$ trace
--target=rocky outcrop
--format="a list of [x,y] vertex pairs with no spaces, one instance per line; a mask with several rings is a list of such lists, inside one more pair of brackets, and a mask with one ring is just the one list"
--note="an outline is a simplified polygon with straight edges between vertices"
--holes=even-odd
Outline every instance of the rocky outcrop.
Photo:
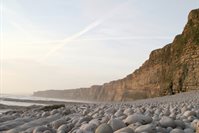
[[82,88],[70,90],[57,90],[41,91],[33,93],[35,96],[39,96],[71,99],[84,100],[109,101],[117,101],[132,100],[136,99],[153,97],[171,94],[198,89],[199,87],[199,9],[191,11],[188,17],[188,22],[185,27],[183,32],[175,37],[173,42],[163,47],[163,48],[152,51],[148,60],[144,62],[142,66],[131,74],[124,78],[116,81],[114,81],[97,86],[92,86],[89,88]]

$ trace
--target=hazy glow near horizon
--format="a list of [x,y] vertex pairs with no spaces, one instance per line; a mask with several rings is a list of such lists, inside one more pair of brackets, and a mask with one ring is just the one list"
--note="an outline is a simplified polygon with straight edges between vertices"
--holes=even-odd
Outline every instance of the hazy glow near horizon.
[[1,93],[26,94],[39,90],[56,89],[68,89],[82,87],[87,87],[96,84],[101,84],[124,77],[131,73],[141,65],[148,57],[151,50],[161,47],[173,41],[174,36],[181,33],[183,28],[186,23],[188,14],[191,10],[199,7],[199,1],[195,0],[184,1],[174,0],[161,1],[159,0],[142,1],[136,0],[77,0],[73,1],[61,0],[57,1],[53,0],[44,0],[40,1],[30,0],[0,0],[1,8],[1,55]]

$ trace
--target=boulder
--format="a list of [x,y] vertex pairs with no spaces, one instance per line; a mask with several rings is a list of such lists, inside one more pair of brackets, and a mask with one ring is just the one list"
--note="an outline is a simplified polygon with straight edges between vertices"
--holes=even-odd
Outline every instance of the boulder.
[[175,128],[176,126],[175,122],[172,118],[165,116],[163,116],[160,121],[159,121],[162,127],[170,127]]
[[135,129],[135,133],[140,133],[144,132],[151,133],[156,133],[156,127],[155,126],[151,124],[146,124],[148,125],[143,125],[138,127],[138,128]]
[[134,115],[129,115],[124,121],[125,123],[129,125],[130,124],[134,123],[139,122],[142,124],[147,124],[152,122],[152,118],[148,116],[145,116],[141,114],[132,114]]
[[113,130],[110,125],[109,125],[105,123],[104,123],[99,126],[97,128],[95,132],[96,133],[113,133]]

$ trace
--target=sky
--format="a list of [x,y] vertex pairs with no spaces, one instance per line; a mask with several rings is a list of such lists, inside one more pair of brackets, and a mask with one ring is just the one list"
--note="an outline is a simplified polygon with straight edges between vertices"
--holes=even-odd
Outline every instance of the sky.
[[57,89],[73,89],[81,87],[88,87],[95,84],[99,85],[110,81],[120,79],[131,73],[142,65],[148,58],[151,51],[155,49],[160,48],[167,44],[171,43],[175,36],[181,33],[187,21],[188,14],[191,10],[199,7],[199,0],[115,0],[0,0],[1,15],[0,22],[0,62],[1,70],[0,76],[0,89],[1,93],[12,94],[31,94],[36,91],[40,90]]

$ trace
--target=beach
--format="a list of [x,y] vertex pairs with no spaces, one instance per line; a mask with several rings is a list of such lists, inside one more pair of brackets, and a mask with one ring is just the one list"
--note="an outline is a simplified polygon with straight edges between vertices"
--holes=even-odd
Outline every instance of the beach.
[[59,104],[64,104],[72,102],[72,103],[74,102],[75,103],[79,103],[83,101],[71,100],[61,99],[49,98],[37,97],[29,95],[15,95],[1,94],[0,99],[0,114],[9,110],[21,108],[24,108],[34,106],[43,106]]
[[[9,111],[5,112],[0,115],[0,132],[11,133],[57,133],[117,133],[141,133],[145,132],[150,133],[194,133],[198,131],[199,121],[199,91],[192,91],[169,96],[167,96],[129,102],[99,103],[91,103],[69,102],[60,102],[54,101],[57,103],[46,102],[45,105],[34,105],[17,108],[17,106],[9,109]],[[37,103],[42,104],[42,101],[37,101]]]

